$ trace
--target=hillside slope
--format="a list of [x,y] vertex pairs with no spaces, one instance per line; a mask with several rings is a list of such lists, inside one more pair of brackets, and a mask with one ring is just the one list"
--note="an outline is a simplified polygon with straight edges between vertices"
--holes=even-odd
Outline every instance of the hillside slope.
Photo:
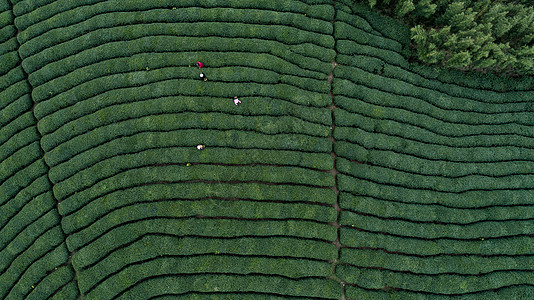
[[[531,77],[511,81],[411,66],[407,61],[407,29],[349,0],[223,1],[187,1],[1,0],[0,5],[0,299],[166,299],[331,299],[450,298],[533,298],[533,200],[534,154],[533,107],[534,85]],[[206,65],[200,69],[193,65],[199,60]],[[234,106],[234,95],[242,101]],[[202,71],[209,80],[199,79]]]

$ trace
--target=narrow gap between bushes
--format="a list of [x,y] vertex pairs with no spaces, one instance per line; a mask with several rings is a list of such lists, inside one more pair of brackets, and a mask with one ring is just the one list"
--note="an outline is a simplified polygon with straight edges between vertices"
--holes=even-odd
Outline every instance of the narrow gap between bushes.
[[[329,171],[334,175],[335,183],[332,188],[336,193],[336,201],[333,207],[337,210],[336,220],[330,224],[336,228],[337,234],[336,240],[332,243],[337,247],[337,258],[333,260],[333,279],[339,282],[342,288],[342,294],[340,300],[345,300],[345,282],[336,275],[336,268],[340,255],[341,244],[340,241],[340,231],[339,218],[341,209],[339,203],[339,193],[337,177],[338,173],[336,166],[337,155],[335,154],[334,149],[335,140],[334,135],[335,124],[334,111],[336,107],[334,100],[333,88],[334,70],[338,64],[336,61],[337,54],[336,47],[336,41],[333,30],[332,35],[334,39],[334,45],[333,50],[336,52],[333,60],[331,71],[328,77],[328,81],[330,85],[330,89],[329,94],[332,100],[331,104],[327,107],[331,110],[331,117],[332,121],[331,125],[329,138],[332,143],[332,150],[330,153],[333,159],[333,169]],[[332,27],[334,29],[337,11],[335,4],[335,0],[332,0],[332,4],[334,12],[332,20],[331,21]]]
[[[12,23],[16,30],[15,38],[18,44],[17,53],[19,60],[19,62],[16,67],[20,67],[24,75],[25,79],[30,91],[29,94],[30,98],[32,101],[32,107],[28,110],[31,111],[35,121],[36,130],[37,128],[37,119],[34,110],[37,104],[32,95],[34,88],[29,81],[29,75],[23,67],[22,64],[23,59],[20,54],[20,44],[18,38],[19,33],[21,32],[14,22]],[[47,168],[46,176],[51,188],[50,192],[55,203],[55,209],[58,215],[61,221],[61,216],[59,213],[58,204],[60,203],[54,194],[53,189],[54,184],[50,179],[50,167],[44,159],[44,154],[45,152],[41,145],[42,134],[37,130],[39,135],[39,147],[43,156],[39,159],[42,159]],[[79,272],[75,270],[72,264],[72,256],[76,251],[71,252],[67,249],[68,253],[68,258],[66,262],[60,265],[56,266],[54,270],[47,274],[47,276],[53,272],[60,269],[62,267],[70,265],[75,274],[73,280],[75,280],[79,295],[78,299],[82,298],[80,289],[78,285]],[[64,237],[65,248],[67,248],[66,244],[66,239],[67,235],[63,229],[60,221],[58,225]],[[10,1],[8,1],[12,15],[14,21],[15,17],[14,13],[14,4]],[[61,286],[62,288],[72,281],[72,280]]]

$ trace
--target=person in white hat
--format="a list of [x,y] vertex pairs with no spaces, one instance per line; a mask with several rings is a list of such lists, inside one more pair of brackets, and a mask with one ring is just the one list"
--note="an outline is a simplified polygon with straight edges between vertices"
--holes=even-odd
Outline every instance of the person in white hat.
[[234,103],[236,106],[240,103],[242,102],[236,97],[238,96],[234,96]]

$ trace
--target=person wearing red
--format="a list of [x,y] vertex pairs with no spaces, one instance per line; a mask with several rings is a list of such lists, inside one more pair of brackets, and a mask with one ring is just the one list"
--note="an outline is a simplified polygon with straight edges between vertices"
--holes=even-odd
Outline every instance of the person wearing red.
[[199,69],[203,67],[205,65],[199,61],[197,61],[195,65],[199,67]]

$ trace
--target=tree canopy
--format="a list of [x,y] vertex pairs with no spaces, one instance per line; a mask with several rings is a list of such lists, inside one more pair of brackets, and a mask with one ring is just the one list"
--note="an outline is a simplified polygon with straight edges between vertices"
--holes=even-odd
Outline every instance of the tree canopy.
[[415,0],[365,0],[371,8],[375,8],[387,15],[393,17],[410,26],[412,43],[412,58],[429,65],[434,65],[466,71],[490,72],[509,76],[528,75],[534,75],[534,0]]

